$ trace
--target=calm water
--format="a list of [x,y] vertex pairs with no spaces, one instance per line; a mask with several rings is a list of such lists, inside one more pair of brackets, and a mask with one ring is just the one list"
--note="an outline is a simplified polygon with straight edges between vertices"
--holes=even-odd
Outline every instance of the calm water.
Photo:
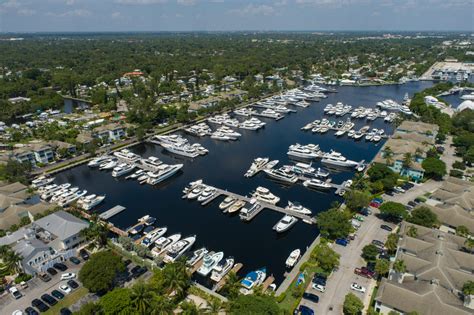
[[[285,206],[288,200],[298,201],[316,213],[326,210],[332,202],[342,200],[332,192],[323,193],[307,190],[301,185],[286,187],[271,181],[262,174],[249,179],[242,177],[254,158],[261,156],[280,160],[280,164],[287,164],[288,160],[286,153],[289,145],[296,143],[318,143],[325,152],[333,149],[341,152],[350,159],[370,161],[383,143],[375,144],[362,141],[355,142],[344,137],[336,138],[331,131],[324,135],[318,135],[299,130],[307,123],[322,117],[324,105],[340,101],[355,106],[375,106],[375,102],[390,98],[401,101],[407,91],[410,95],[432,84],[428,82],[414,82],[401,86],[367,87],[339,87],[339,92],[307,108],[295,108],[299,113],[293,113],[278,122],[263,118],[267,123],[266,127],[256,132],[239,130],[243,135],[239,141],[226,143],[208,138],[197,138],[185,135],[192,142],[199,142],[211,151],[207,156],[192,160],[167,154],[157,145],[145,144],[134,147],[133,151],[145,157],[152,155],[158,157],[167,163],[185,163],[182,172],[157,186],[140,185],[135,181],[127,181],[123,179],[114,179],[109,172],[89,169],[85,164],[57,175],[57,182],[69,182],[92,193],[107,195],[106,201],[97,210],[104,211],[116,205],[126,206],[126,211],[110,219],[117,227],[125,228],[136,223],[137,219],[148,213],[156,217],[158,226],[167,226],[170,234],[181,232],[183,237],[190,235],[197,235],[197,241],[194,247],[206,246],[209,250],[224,251],[225,256],[234,256],[236,261],[245,264],[240,275],[263,266],[267,267],[268,273],[274,275],[278,284],[282,281],[285,270],[284,263],[290,252],[296,248],[305,249],[319,233],[314,226],[299,222],[286,234],[278,235],[271,229],[282,215],[266,209],[249,223],[244,223],[236,216],[231,216],[221,213],[217,206],[223,197],[218,198],[206,207],[200,206],[198,202],[181,199],[183,189],[189,182],[202,178],[204,182],[230,191],[246,195],[260,185],[265,187],[281,198],[280,205]],[[333,182],[339,183],[353,176],[353,172],[342,172],[332,175]],[[371,123],[374,128],[385,128],[386,132],[391,133],[393,128],[379,119]],[[360,127],[366,124],[366,120],[358,120],[356,127]]]

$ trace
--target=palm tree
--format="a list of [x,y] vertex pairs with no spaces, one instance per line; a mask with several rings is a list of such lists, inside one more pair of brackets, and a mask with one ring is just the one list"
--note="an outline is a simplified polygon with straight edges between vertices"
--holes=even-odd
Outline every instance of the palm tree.
[[220,300],[216,299],[210,299],[212,300],[208,302],[208,306],[206,309],[206,313],[213,314],[218,314],[222,309],[222,303]]
[[162,275],[163,287],[170,293],[175,292],[178,297],[182,297],[184,294],[190,283],[190,277],[186,269],[185,264],[180,261],[167,265],[163,270]]
[[199,315],[204,313],[197,307],[197,305],[192,301],[190,301],[186,300],[180,304],[181,309],[183,310],[182,314],[189,315]]
[[151,309],[155,296],[154,292],[150,290],[149,286],[144,283],[140,281],[132,287],[131,294],[131,300],[132,304],[136,311],[140,314],[144,314],[148,313],[149,309]]
[[419,147],[417,147],[415,151],[415,158],[421,158],[423,154],[423,150]]
[[399,238],[397,234],[389,234],[389,235],[386,242],[385,241],[385,246],[388,250],[388,252],[392,254],[396,251],[398,243],[398,238]]
[[169,299],[167,297],[163,296],[155,296],[152,307],[150,313],[150,314],[155,315],[164,315],[173,314],[173,313],[176,308],[175,304]]
[[408,168],[412,165],[412,154],[409,152],[408,152],[404,154],[403,159],[403,167]]
[[384,150],[384,155],[386,162],[387,165],[391,165],[393,162],[393,154],[394,154],[390,146],[387,146]]
[[416,237],[418,235],[417,232],[417,228],[413,226],[410,226],[407,232],[407,235],[411,237]]
[[403,260],[398,260],[394,262],[393,268],[396,272],[401,273],[405,273],[406,271],[406,266]]
[[237,296],[239,294],[240,284],[240,280],[236,273],[231,271],[227,276],[227,280],[222,290],[227,293],[228,296],[232,298]]
[[11,250],[5,254],[3,258],[3,263],[6,267],[6,268],[11,274],[15,274],[19,272],[21,268],[20,269],[20,264],[19,264],[23,258],[22,256],[18,254]]
[[464,244],[469,251],[472,252],[474,248],[474,239],[472,238],[467,238],[465,242],[464,243]]
[[108,229],[105,227],[96,214],[90,217],[91,223],[89,227],[81,231],[81,235],[87,240],[96,245],[100,248],[106,245],[107,241]]

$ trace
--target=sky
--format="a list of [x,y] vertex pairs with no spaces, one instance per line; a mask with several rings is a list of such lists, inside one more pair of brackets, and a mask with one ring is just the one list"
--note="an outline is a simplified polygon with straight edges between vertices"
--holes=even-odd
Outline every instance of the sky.
[[0,32],[89,32],[102,31],[111,32],[134,31],[185,31],[288,30],[292,31],[303,30],[317,31],[344,30],[407,30],[474,31],[474,0],[272,0],[101,0],[0,0]]

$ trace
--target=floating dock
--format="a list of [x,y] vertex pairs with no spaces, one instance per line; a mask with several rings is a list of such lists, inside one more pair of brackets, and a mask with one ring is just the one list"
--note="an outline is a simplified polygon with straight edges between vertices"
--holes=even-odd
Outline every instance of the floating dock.
[[104,220],[107,220],[121,212],[125,210],[126,208],[120,205],[118,205],[100,214],[99,217]]
[[263,283],[262,285],[263,291],[266,291],[269,287],[275,280],[275,279],[272,275],[268,277],[267,277]]

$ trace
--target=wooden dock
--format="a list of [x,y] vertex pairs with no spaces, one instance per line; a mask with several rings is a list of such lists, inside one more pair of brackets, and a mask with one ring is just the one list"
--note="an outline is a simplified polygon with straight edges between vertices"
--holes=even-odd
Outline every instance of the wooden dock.
[[221,290],[224,286],[228,278],[230,273],[237,273],[243,266],[243,264],[242,263],[238,263],[233,266],[233,267],[230,271],[230,272],[225,275],[223,279],[216,284],[213,288],[212,291],[216,292]]
[[104,220],[107,220],[121,212],[125,210],[126,208],[120,205],[118,205],[100,214],[99,217]]
[[203,263],[203,259],[201,259],[197,262],[196,263],[196,264],[190,268],[190,273],[193,274],[201,267]]
[[262,285],[263,291],[266,291],[271,284],[275,281],[275,279],[272,275],[268,277],[267,277],[263,283]]

